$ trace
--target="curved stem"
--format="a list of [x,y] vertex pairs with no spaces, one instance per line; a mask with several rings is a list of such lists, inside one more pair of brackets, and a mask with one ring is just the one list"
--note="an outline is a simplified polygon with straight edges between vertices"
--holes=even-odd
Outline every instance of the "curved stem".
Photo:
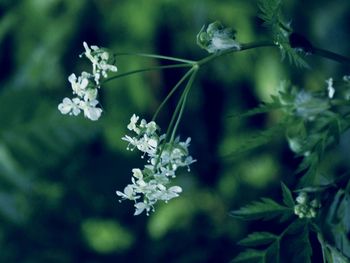
[[144,57],[155,58],[167,60],[179,62],[182,62],[188,64],[193,64],[197,62],[191,60],[178,58],[170,56],[159,55],[155,54],[141,53],[115,53],[116,56],[122,56],[131,55]]
[[104,80],[102,83],[105,83],[112,80],[130,75],[142,72],[145,72],[150,71],[163,69],[178,68],[192,67],[192,65],[188,64],[172,64],[174,65],[169,65],[153,67],[141,69],[135,70],[130,71],[123,73],[117,75]]
[[189,70],[177,83],[168,94],[157,109],[152,119],[152,121],[155,121],[160,111],[173,94],[178,88],[188,77],[192,72],[193,70],[193,68]]
[[190,79],[188,83],[186,85],[184,92],[182,93],[180,98],[177,104],[171,119],[167,129],[165,141],[167,141],[169,138],[170,131],[173,129],[176,118],[178,116],[178,112],[179,112],[181,107],[185,92],[188,87],[188,84],[192,78],[194,72],[194,68],[193,67],[190,71],[191,75],[192,74]]
[[[171,143],[173,141],[179,124],[183,114],[184,109],[186,104],[187,98],[187,96],[191,88],[197,72],[197,70],[195,69],[188,82],[183,93],[183,98],[181,98],[180,100],[181,102],[181,106],[176,122],[174,126],[170,140]],[[182,99],[182,102],[181,100]]]
[[[184,107],[184,98],[186,102],[187,95],[189,90],[192,85],[194,78],[194,76],[198,70],[198,66],[193,66],[182,79],[185,80],[186,75],[186,79],[189,75],[191,75],[190,79],[186,85],[185,89],[180,98],[173,114],[169,125],[168,126],[166,134],[164,139],[164,143],[162,145],[160,149],[160,154],[159,152],[158,157],[154,166],[154,169],[157,169],[157,167],[160,161],[160,158],[165,148],[166,142],[168,141],[169,137],[172,127],[174,127],[171,137],[169,141],[170,142],[174,141],[173,140],[174,135],[179,123]],[[175,126],[174,125],[174,123],[177,116],[177,120]]]

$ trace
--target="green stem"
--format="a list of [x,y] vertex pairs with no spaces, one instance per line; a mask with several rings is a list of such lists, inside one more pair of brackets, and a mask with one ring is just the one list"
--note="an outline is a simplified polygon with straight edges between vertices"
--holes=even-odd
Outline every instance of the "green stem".
[[350,58],[346,57],[330,51],[315,47],[313,47],[312,52],[312,54],[316,55],[332,60],[336,61],[343,64],[350,64]]
[[174,126],[170,140],[171,143],[173,141],[179,124],[182,117],[183,113],[186,103],[187,99],[187,96],[191,88],[197,72],[199,68],[195,68],[193,73],[190,78],[187,84],[183,93],[183,97],[182,99],[181,106],[176,122]]
[[221,52],[215,53],[198,61],[197,60],[197,65],[199,65],[199,66],[207,63],[217,58],[231,53],[243,51],[256,48],[265,47],[275,47],[276,45],[274,42],[270,41],[260,41],[256,42],[249,43],[243,44],[241,44],[241,48],[239,49],[233,48],[235,49],[229,49]]
[[177,83],[168,94],[157,109],[152,119],[152,121],[155,121],[160,111],[173,94],[183,82],[187,79],[190,74],[192,74],[193,68],[189,70]]
[[186,63],[187,64],[194,64],[197,62],[195,61],[184,59],[168,56],[154,54],[142,53],[117,53],[114,55],[118,56],[122,56],[131,55],[144,57],[155,58],[160,59],[173,61]]
[[138,73],[150,71],[164,69],[179,68],[192,67],[192,65],[188,64],[172,64],[174,65],[169,65],[153,67],[141,69],[135,70],[130,71],[123,73],[117,75],[104,80],[102,83],[105,83],[115,79]]
[[[198,71],[198,67],[199,66],[195,65],[186,73],[186,77],[187,79],[189,75],[191,75],[190,79],[187,84],[184,91],[181,96],[178,102],[174,112],[171,119],[170,123],[168,126],[164,141],[161,147],[160,152],[156,161],[156,165],[155,163],[154,167],[156,170],[158,165],[159,164],[161,155],[165,148],[166,142],[168,141],[171,130],[174,125],[175,120],[178,115],[177,121],[181,117],[178,113],[182,107],[184,98],[186,93],[188,93],[189,88],[192,84],[194,79],[193,75]],[[186,80],[183,76],[182,81]],[[169,141],[170,143],[172,140]],[[188,84],[190,83],[191,85]]]

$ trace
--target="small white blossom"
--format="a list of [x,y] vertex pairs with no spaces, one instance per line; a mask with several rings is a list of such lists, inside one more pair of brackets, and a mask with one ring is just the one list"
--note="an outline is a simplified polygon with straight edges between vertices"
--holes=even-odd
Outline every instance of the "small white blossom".
[[296,96],[295,100],[294,105],[296,109],[296,113],[300,116],[310,121],[313,121],[318,114],[322,113],[328,109],[329,105],[327,101],[320,98],[314,96],[310,93],[306,91],[300,91]]
[[333,80],[332,78],[328,78],[330,79],[326,80],[327,86],[328,96],[331,100],[334,96],[335,92],[335,90],[333,86]]
[[132,168],[133,176],[138,179],[143,179],[143,175],[141,170],[137,168],[133,169]]
[[141,197],[136,195],[132,186],[133,185],[128,185],[124,188],[124,192],[116,191],[116,193],[117,195],[122,197],[124,199],[135,200]]
[[80,99],[78,98],[71,99],[67,98],[64,98],[62,102],[58,106],[58,108],[62,114],[68,114],[77,116],[80,112],[81,111],[79,107],[80,101]]
[[157,126],[155,122],[153,121],[149,122],[146,126],[146,133],[150,135],[154,134],[156,132],[157,128]]
[[84,94],[83,99],[86,101],[95,101],[97,97],[98,92],[96,88],[90,88],[92,89],[87,89]]
[[130,117],[130,122],[127,126],[127,127],[130,131],[134,131],[138,134],[139,134],[139,130],[136,126],[136,125],[138,121],[139,117],[134,114],[133,114],[131,118]]
[[89,83],[87,78],[81,76],[77,78],[75,74],[73,72],[68,78],[68,79],[71,84],[72,90],[73,90],[73,94],[77,94],[78,96],[83,97],[85,93],[85,90]]
[[294,207],[294,214],[298,216],[300,218],[309,218],[307,219],[315,218],[317,215],[317,211],[320,207],[320,202],[316,199],[311,200],[313,201],[309,201],[309,197],[307,193],[305,192],[300,192],[296,199],[297,204]]
[[84,116],[90,119],[91,120],[95,121],[99,119],[101,115],[102,111],[102,109],[95,106],[99,103],[98,102],[97,100],[93,100],[91,101],[80,101],[80,107],[84,112]]
[[297,203],[302,204],[306,204],[308,201],[308,197],[306,193],[307,192],[302,192],[297,196],[296,201]]
[[219,51],[223,51],[229,49],[240,50],[241,47],[239,43],[235,40],[229,37],[225,34],[221,33],[216,33],[218,34],[215,34],[207,48],[207,51],[210,53],[214,53]]
[[145,210],[146,210],[146,214],[149,215],[149,211],[151,210],[152,206],[148,204],[143,202],[139,202],[134,205],[136,209],[134,215],[139,215]]
[[344,81],[346,82],[350,82],[350,75],[344,75],[343,78]]
[[108,52],[101,50],[98,46],[92,45],[90,49],[87,43],[83,41],[83,45],[85,49],[84,55],[91,61],[93,68],[93,72],[94,80],[98,86],[102,74],[103,78],[107,78],[108,77],[107,72],[109,71],[113,72],[117,72],[117,67],[114,65],[108,64],[109,56]]

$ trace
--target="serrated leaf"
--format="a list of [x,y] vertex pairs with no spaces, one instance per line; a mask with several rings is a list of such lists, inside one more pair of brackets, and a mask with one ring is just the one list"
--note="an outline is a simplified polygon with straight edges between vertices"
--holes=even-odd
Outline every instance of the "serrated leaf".
[[233,148],[230,153],[225,156],[227,158],[232,158],[239,157],[243,154],[251,150],[266,144],[273,140],[274,139],[279,136],[284,129],[284,125],[282,124],[278,124],[264,131],[259,132],[254,134],[249,134],[240,139],[238,144],[233,147]]
[[279,263],[280,261],[280,252],[279,241],[277,241],[273,243],[267,248],[265,255],[265,262],[274,262]]
[[290,259],[290,262],[296,263],[303,262],[307,263],[311,263],[312,248],[309,239],[309,230],[308,226],[304,220],[296,220],[289,226],[287,231],[282,240],[283,244],[283,249],[281,254]]
[[283,196],[283,201],[285,205],[291,208],[294,208],[295,204],[292,194],[288,187],[282,182],[281,181],[281,185]]
[[270,27],[278,23],[280,19],[281,0],[261,0],[259,1],[258,2],[258,6],[260,10],[259,17],[263,20],[264,20],[266,26],[270,26]]
[[233,118],[240,118],[254,116],[254,115],[266,113],[274,110],[279,109],[283,107],[284,106],[279,103],[278,99],[274,99],[274,97],[273,96],[274,101],[269,103],[266,103],[262,104],[257,107],[244,112],[244,113],[233,114],[228,117]]
[[275,241],[278,236],[275,235],[269,232],[255,232],[248,235],[248,236],[238,242],[238,244],[245,246],[257,246],[269,244],[274,241]]
[[236,256],[231,262],[234,263],[258,263],[263,262],[264,252],[260,251],[261,250],[247,249]]
[[296,49],[292,48],[289,44],[289,42],[286,42],[281,45],[282,59],[286,57],[287,57],[290,63],[298,67],[303,68],[310,68],[310,67],[306,61],[301,57],[299,53],[296,52]]
[[283,206],[279,204],[273,200],[268,198],[261,198],[261,201],[255,201],[239,209],[240,210],[232,211],[231,214],[232,216],[246,220],[250,220],[259,219],[268,220],[277,217],[281,217],[286,214],[291,214],[291,209],[287,207]]

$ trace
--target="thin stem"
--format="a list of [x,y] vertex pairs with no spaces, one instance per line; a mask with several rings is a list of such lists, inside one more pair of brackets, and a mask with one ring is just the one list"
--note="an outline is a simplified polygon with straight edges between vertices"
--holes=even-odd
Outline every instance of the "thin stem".
[[194,64],[197,62],[191,60],[178,58],[170,56],[159,55],[155,54],[141,53],[117,53],[114,55],[118,56],[122,56],[131,55],[145,57],[155,58],[167,60],[179,62],[182,62],[188,64]]
[[[202,65],[207,63],[217,58],[231,53],[244,51],[245,50],[253,49],[263,47],[278,47],[278,45],[272,41],[260,41],[256,42],[249,43],[243,44],[241,44],[241,48],[239,49],[233,48],[235,49],[229,49],[222,52],[220,52],[213,54],[198,61],[197,62],[198,65]],[[310,53],[314,55],[320,56],[343,64],[350,64],[350,58],[330,51],[315,47],[312,47],[312,51]]]
[[155,121],[160,111],[173,94],[184,81],[188,78],[191,73],[192,75],[193,68],[189,70],[177,83],[168,94],[157,109],[152,119],[152,121]]
[[173,141],[179,124],[183,114],[184,109],[186,104],[187,98],[187,96],[191,88],[197,72],[198,67],[197,69],[195,69],[188,82],[183,93],[183,99],[182,97],[181,107],[178,116],[177,120],[174,126],[170,140],[171,143]]
[[197,63],[199,66],[207,63],[217,58],[231,53],[238,52],[251,49],[263,47],[275,47],[276,45],[274,42],[270,41],[257,41],[259,42],[255,42],[243,44],[242,43],[240,49],[236,49],[236,48],[226,50],[222,52],[215,53],[198,61]]
[[[165,136],[164,142],[161,147],[160,152],[156,161],[156,163],[154,166],[155,170],[156,169],[160,161],[161,155],[165,148],[165,146],[169,138],[170,132],[174,124],[175,120],[178,115],[178,113],[182,107],[184,96],[186,92],[186,90],[188,90],[190,86],[188,85],[190,82],[193,83],[193,76],[198,69],[198,66],[194,65],[186,74],[186,75],[191,75],[191,77],[185,88],[185,89],[180,98],[173,114]],[[184,76],[180,81],[182,80],[183,81],[185,80]],[[172,142],[172,140],[168,141],[171,142]],[[186,77],[187,78],[189,76],[186,76]],[[178,119],[176,120],[179,120],[179,116]]]
[[313,47],[312,50],[312,54],[316,55],[332,60],[336,61],[343,64],[350,64],[350,58],[346,57],[330,51],[315,47]]
[[117,75],[104,80],[102,83],[105,83],[112,80],[130,75],[138,73],[150,71],[164,69],[179,68],[192,67],[192,65],[188,64],[172,64],[174,65],[169,65],[153,67],[141,69],[134,70],[123,73]]

